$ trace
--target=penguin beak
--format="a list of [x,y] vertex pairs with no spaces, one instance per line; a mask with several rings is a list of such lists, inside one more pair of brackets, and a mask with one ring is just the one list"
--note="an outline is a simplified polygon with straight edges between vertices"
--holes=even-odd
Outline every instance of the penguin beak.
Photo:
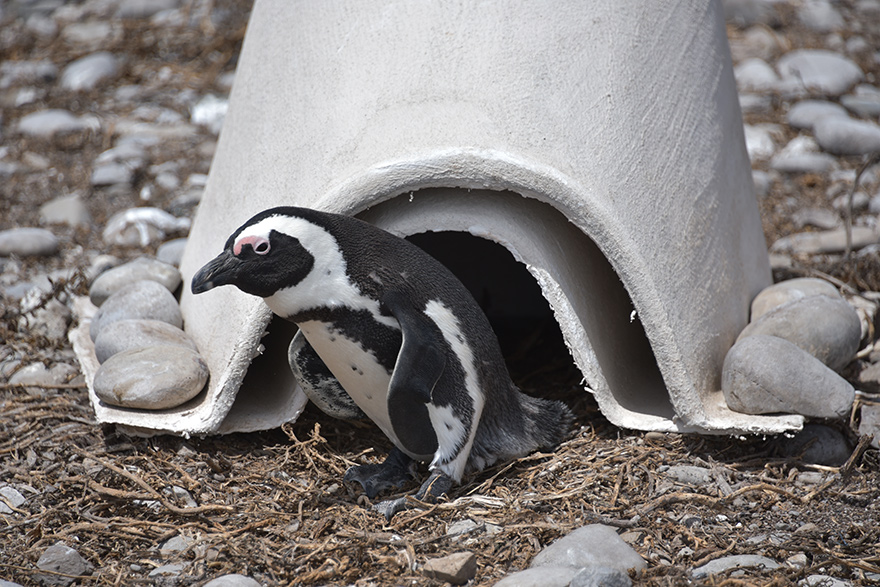
[[231,251],[227,249],[200,269],[193,277],[191,285],[191,289],[194,294],[200,294],[219,286],[229,284],[234,284],[242,262]]

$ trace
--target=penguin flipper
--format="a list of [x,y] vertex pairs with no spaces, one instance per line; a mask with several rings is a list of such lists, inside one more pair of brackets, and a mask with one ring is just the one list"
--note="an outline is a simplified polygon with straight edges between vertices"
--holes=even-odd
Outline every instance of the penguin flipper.
[[302,331],[298,331],[291,342],[288,351],[288,361],[295,378],[309,399],[323,412],[332,417],[345,420],[369,420],[366,415],[343,388],[339,382],[306,339]]
[[390,292],[383,296],[382,302],[399,322],[402,334],[402,343],[390,382],[387,401],[390,421],[395,433],[403,448],[408,453],[428,457],[438,450],[438,441],[429,416],[428,405],[432,397],[432,392],[446,366],[446,357],[442,335],[425,313],[414,307],[406,295],[398,292]]

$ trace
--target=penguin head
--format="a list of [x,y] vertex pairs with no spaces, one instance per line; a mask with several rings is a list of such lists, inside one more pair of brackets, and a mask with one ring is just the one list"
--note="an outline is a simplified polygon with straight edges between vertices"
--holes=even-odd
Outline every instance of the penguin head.
[[321,245],[332,239],[326,230],[296,214],[295,209],[275,208],[256,215],[235,231],[226,242],[223,252],[199,270],[192,279],[192,293],[199,294],[222,285],[233,285],[248,294],[267,298],[282,290],[294,287],[303,281],[313,270],[316,264],[316,257],[321,255]]

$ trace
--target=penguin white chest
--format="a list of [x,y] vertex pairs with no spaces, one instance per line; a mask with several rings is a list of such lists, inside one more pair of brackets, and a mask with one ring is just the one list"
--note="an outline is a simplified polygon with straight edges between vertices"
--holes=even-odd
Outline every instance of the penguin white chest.
[[390,422],[387,399],[391,375],[378,361],[374,354],[357,341],[346,337],[331,324],[314,320],[298,324],[306,339],[346,391],[363,411],[396,445],[400,445]]

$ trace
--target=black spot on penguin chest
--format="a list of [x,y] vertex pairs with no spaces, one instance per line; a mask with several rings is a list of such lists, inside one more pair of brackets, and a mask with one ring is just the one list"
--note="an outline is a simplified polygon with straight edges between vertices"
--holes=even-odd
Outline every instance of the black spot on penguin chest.
[[368,352],[375,356],[376,360],[389,374],[393,372],[402,343],[402,334],[399,329],[377,321],[368,310],[357,310],[345,307],[330,308],[326,307],[307,310],[286,319],[298,323],[316,321],[331,324],[334,330],[346,338],[357,342]]

